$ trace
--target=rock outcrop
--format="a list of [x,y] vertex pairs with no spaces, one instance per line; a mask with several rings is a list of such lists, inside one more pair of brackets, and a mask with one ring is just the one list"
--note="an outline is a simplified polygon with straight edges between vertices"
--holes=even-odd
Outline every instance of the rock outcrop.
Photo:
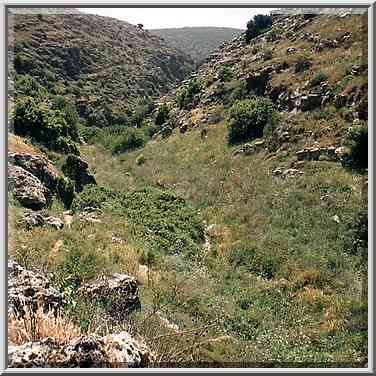
[[35,367],[52,368],[54,367],[61,368],[126,368],[147,367],[153,362],[155,357],[148,347],[141,341],[137,341],[126,332],[122,332],[102,337],[91,335],[81,336],[72,340],[67,344],[61,344],[51,338],[47,338],[39,341],[30,342],[17,346],[11,345],[8,347],[9,367],[14,368],[26,368]]
[[21,205],[34,210],[39,210],[49,205],[52,200],[52,192],[42,184],[40,180],[32,174],[21,167],[17,166],[9,166],[8,171],[9,185],[9,189],[13,194],[15,198],[19,201]]
[[23,215],[19,222],[19,223],[27,229],[30,229],[34,227],[40,227],[46,225],[48,225],[56,229],[62,229],[64,226],[64,222],[59,218],[51,216],[44,216],[41,214],[37,212],[27,210]]
[[117,322],[125,319],[129,313],[140,308],[141,306],[139,298],[139,293],[136,278],[130,276],[126,274],[115,273],[111,276],[107,277],[103,277],[99,280],[93,283],[84,285],[78,290],[78,294],[86,297],[93,301],[99,301],[104,305],[109,319]]
[[36,312],[40,306],[45,312],[52,311],[57,312],[63,307],[63,296],[57,290],[50,286],[50,282],[47,278],[40,274],[26,269],[14,261],[8,261],[8,311],[17,315],[24,316],[28,310]]
[[16,153],[8,152],[8,158],[9,162],[24,169],[39,179],[42,184],[46,187],[52,192],[56,190],[58,181],[59,173],[56,169],[48,159],[42,156],[25,153]]
[[[14,368],[26,368],[37,367],[50,368],[54,367],[63,368],[85,367],[90,368],[107,367],[111,368],[128,367],[147,367],[156,359],[154,355],[141,339],[136,340],[126,331],[101,337],[95,335],[83,335],[69,340],[58,340],[54,338],[48,337],[17,345],[10,343],[8,347],[9,367]],[[40,307],[47,313],[63,314],[63,297],[57,290],[51,287],[48,279],[40,274],[28,270],[14,261],[8,261],[8,314],[13,314],[17,317],[28,319],[27,312],[36,313]],[[118,319],[117,309],[122,316],[132,308],[139,305],[137,284],[135,279],[126,275],[117,274],[110,279],[106,279],[92,285],[83,286],[81,292],[86,293],[94,299],[99,299],[104,302],[111,298],[110,313]]]

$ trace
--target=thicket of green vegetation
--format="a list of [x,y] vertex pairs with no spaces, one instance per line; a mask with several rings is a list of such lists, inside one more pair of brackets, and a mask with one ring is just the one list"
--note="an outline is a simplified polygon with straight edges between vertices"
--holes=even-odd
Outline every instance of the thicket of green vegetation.
[[228,134],[229,143],[233,144],[251,140],[255,138],[263,137],[263,135],[270,134],[276,122],[276,112],[271,101],[269,99],[261,98],[254,98],[256,99],[238,101],[233,104],[229,111],[228,120],[229,136]]

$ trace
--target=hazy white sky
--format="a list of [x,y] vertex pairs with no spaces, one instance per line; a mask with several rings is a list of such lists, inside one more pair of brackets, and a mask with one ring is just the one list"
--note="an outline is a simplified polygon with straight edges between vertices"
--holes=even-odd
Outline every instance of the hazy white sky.
[[134,24],[142,23],[145,29],[165,28],[169,28],[191,26],[212,26],[229,27],[245,29],[248,21],[256,14],[267,14],[272,8],[79,8],[81,12],[89,13],[116,18]]

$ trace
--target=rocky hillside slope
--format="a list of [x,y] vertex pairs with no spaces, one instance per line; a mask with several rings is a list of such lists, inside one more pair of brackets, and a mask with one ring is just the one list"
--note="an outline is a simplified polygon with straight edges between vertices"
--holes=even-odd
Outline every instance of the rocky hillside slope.
[[[9,65],[14,67],[17,74],[28,74],[34,77],[52,93],[72,98],[77,106],[82,117],[94,116],[99,120],[104,117],[103,123],[122,122],[131,113],[134,106],[138,101],[159,95],[172,87],[192,70],[193,62],[188,56],[168,45],[158,37],[131,24],[111,18],[85,14],[21,14],[17,13],[9,16]],[[14,71],[10,75],[14,79]]]
[[182,28],[154,29],[150,30],[151,33],[162,38],[170,45],[182,51],[193,59],[196,64],[198,64],[204,60],[209,54],[219,47],[220,44],[224,42],[232,39],[243,32],[241,29],[213,27],[184,27]]
[[[349,122],[367,120],[367,19],[363,16],[346,14],[342,15],[300,16],[276,15],[271,30],[247,43],[242,35],[233,41],[224,43],[219,49],[211,54],[205,63],[178,88],[157,103],[166,103],[170,110],[171,119],[166,127],[179,128],[182,133],[190,128],[213,123],[223,115],[223,109],[228,107],[238,100],[249,98],[253,95],[270,98],[282,115],[282,119],[278,132],[284,135],[279,141],[282,145],[290,130],[290,141],[293,147],[309,145],[324,146],[339,145]],[[191,96],[189,103],[185,104],[179,103],[179,98],[189,92]],[[307,124],[308,117],[316,116],[317,123]],[[335,120],[336,126],[331,126]]]

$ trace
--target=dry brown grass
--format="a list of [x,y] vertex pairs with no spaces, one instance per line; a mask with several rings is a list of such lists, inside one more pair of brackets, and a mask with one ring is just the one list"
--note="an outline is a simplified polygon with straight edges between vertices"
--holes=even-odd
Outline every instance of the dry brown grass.
[[[8,151],[10,152],[24,154],[29,154],[35,156],[43,156],[43,154],[31,145],[27,143],[26,143],[24,139],[18,136],[17,136],[10,133],[8,135]],[[49,169],[54,173],[60,176],[60,172],[56,169],[57,168],[50,163],[49,164]]]
[[80,329],[60,313],[55,317],[52,312],[44,313],[42,308],[39,308],[37,312],[27,312],[24,318],[18,317],[14,314],[8,314],[8,342],[12,343],[15,345],[20,345],[27,342],[40,340],[49,337],[53,338],[61,343],[67,343],[81,334]]
[[27,153],[36,156],[41,154],[32,146],[33,145],[28,144],[20,137],[9,133],[8,140],[8,151],[16,153]]

